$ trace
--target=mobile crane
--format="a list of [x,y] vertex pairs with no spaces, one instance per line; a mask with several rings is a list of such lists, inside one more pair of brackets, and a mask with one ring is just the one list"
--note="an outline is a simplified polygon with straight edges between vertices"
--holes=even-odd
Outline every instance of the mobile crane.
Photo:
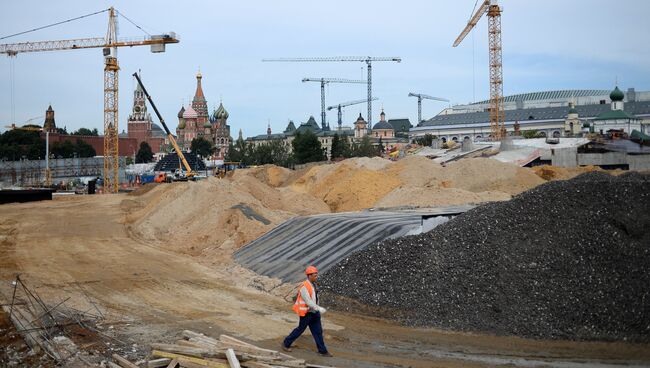
[[184,176],[189,179],[193,179],[196,174],[191,168],[184,155],[166,124],[164,120],[149,94],[148,93],[139,76],[137,73],[133,73],[133,75],[136,79],[139,85],[142,89],[146,97],[151,105],[157,116],[166,133],[168,138],[181,161],[186,171]]

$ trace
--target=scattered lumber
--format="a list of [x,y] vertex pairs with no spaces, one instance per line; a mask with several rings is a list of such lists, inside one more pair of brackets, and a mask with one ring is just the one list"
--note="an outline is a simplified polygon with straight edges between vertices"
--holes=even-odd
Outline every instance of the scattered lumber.
[[[202,368],[206,367],[215,368],[334,368],[324,366],[308,364],[305,360],[296,358],[278,351],[262,348],[227,335],[220,335],[218,339],[192,331],[186,330],[182,332],[183,339],[177,341],[173,344],[162,344],[158,343],[152,344],[152,356],[159,359],[151,360],[147,363],[148,368],[174,367],[189,368]],[[178,365],[170,365],[173,363]]]
[[228,362],[229,362],[230,368],[241,368],[239,361],[236,356],[234,350],[230,348],[226,350],[226,354]]
[[130,361],[123,357],[117,354],[112,354],[112,357],[116,364],[117,363],[120,367],[125,368],[138,368],[138,366],[130,362]]

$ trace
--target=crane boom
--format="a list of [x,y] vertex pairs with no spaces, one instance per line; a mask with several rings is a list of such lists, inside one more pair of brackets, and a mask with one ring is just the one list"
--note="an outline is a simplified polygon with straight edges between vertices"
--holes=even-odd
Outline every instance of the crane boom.
[[13,56],[19,53],[31,52],[54,51],[92,48],[125,47],[166,44],[171,43],[178,43],[179,41],[173,33],[159,36],[147,37],[140,39],[132,39],[124,38],[114,43],[108,44],[105,38],[88,38],[64,40],[30,42],[26,42],[10,44],[0,44],[0,54],[6,54]]
[[[336,108],[338,109],[338,126],[340,131],[342,128],[342,107],[354,105],[366,102],[368,101],[364,99],[365,100],[358,100],[341,103],[340,104],[327,107],[328,111],[333,109]],[[376,100],[379,99],[375,97],[371,100]]]
[[422,100],[425,99],[440,101],[445,102],[449,102],[449,100],[444,98],[436,97],[431,96],[424,94],[409,93],[408,97],[417,97],[418,101],[418,124],[423,121],[422,120]]
[[453,47],[458,46],[469,32],[473,29],[483,15],[487,13],[488,19],[488,38],[490,86],[490,119],[491,137],[495,140],[501,140],[506,134],[504,124],[503,99],[503,82],[502,59],[501,24],[501,9],[498,4],[498,0],[485,0],[470,19],[466,26],[454,42]]
[[351,83],[364,84],[368,81],[360,80],[345,79],[339,78],[304,78],[303,77],[302,82],[310,82],[331,83]]
[[361,80],[356,80],[337,78],[303,78],[301,82],[320,82],[321,92],[321,121],[322,129],[326,131],[326,120],[325,97],[325,85],[331,83],[352,83],[363,84],[368,82]]
[[456,39],[452,47],[457,47],[478,22],[482,16],[486,13],[490,4],[490,0],[484,0],[483,2],[468,22],[466,26],[460,34]]
[[280,58],[272,58],[262,59],[263,62],[365,62],[367,65],[367,92],[368,96],[367,99],[368,115],[367,117],[368,129],[369,134],[372,126],[372,61],[402,62],[400,57],[383,57],[361,56],[335,56],[333,57],[314,57]]
[[[11,44],[0,44],[0,54],[5,54],[14,58],[18,53],[84,49],[89,48],[103,48],[104,62],[104,145],[104,187],[106,193],[117,193],[119,186],[119,169],[118,104],[119,66],[117,56],[117,48],[150,45],[152,53],[165,52],[165,44],[180,42],[174,32],[140,38],[117,38],[117,12],[112,6],[110,8],[99,12],[76,18],[77,19],[107,11],[109,15],[107,32],[105,37],[15,43]],[[31,30],[19,34],[35,31]],[[46,28],[53,25],[42,27]]]
[[189,178],[195,175],[180,148],[177,143],[171,132],[167,126],[162,116],[159,112],[151,97],[148,93],[139,76],[137,73],[133,73],[133,75],[136,79],[143,92],[147,98],[157,116],[167,135],[169,139],[177,153],[181,161],[187,172],[186,174]]

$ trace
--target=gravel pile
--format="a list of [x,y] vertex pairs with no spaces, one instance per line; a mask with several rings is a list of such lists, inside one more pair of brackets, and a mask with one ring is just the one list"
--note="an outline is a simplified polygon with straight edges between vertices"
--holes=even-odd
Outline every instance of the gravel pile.
[[650,175],[631,173],[617,177],[593,171],[570,180],[550,182],[516,196],[511,201],[491,203],[476,208],[427,233],[376,243],[344,260],[321,276],[323,305],[395,319],[407,325],[538,338],[563,339],[650,341]]

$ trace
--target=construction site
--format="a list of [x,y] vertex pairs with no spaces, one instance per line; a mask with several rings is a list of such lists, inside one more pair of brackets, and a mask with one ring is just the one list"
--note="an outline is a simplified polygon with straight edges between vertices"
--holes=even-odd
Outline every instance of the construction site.
[[[0,44],[0,53],[13,57],[22,53],[101,48],[103,52],[103,135],[73,137],[94,146],[94,157],[56,157],[50,154],[50,138],[63,142],[73,136],[56,129],[51,105],[43,126],[16,126],[14,116],[8,129],[32,131],[43,140],[44,157],[0,159],[0,367],[244,368],[535,367],[570,368],[650,367],[650,139],[650,111],[644,91],[588,90],[578,100],[573,92],[512,99],[504,98],[501,53],[501,11],[498,1],[476,1],[472,15],[452,46],[458,46],[474,28],[488,22],[489,101],[451,107],[428,119],[422,117],[422,99],[448,103],[449,99],[418,93],[402,94],[418,98],[417,126],[373,111],[372,62],[400,63],[399,57],[324,57],[264,58],[262,62],[316,63],[362,63],[368,79],[304,78],[302,82],[320,82],[320,125],[313,117],[296,127],[291,120],[284,133],[266,133],[236,140],[253,148],[277,144],[292,147],[288,155],[298,156],[297,140],[308,130],[318,144],[318,159],[279,164],[248,165],[227,160],[235,146],[223,101],[210,115],[199,70],[194,97],[179,110],[175,132],[158,97],[173,92],[158,85],[155,77],[133,71],[133,106],[128,119],[129,133],[119,133],[117,49],[148,45],[156,53],[184,44],[174,32],[122,40],[117,33],[117,15],[138,26],[113,7],[81,18],[104,13],[109,19],[107,37]],[[328,83],[364,84],[365,98],[326,107]],[[341,136],[357,150],[366,142],[373,154],[336,157],[336,144]],[[155,162],[126,164],[142,141],[154,147]],[[344,126],[342,107],[365,104],[367,108],[349,129]],[[199,157],[192,146],[197,136],[210,142],[211,157]],[[537,124],[535,134],[524,137],[520,126]],[[338,109],[338,124],[328,123],[326,111]],[[543,115],[554,109],[569,111],[567,118]],[[511,117],[529,115],[527,122]],[[605,101],[593,107],[593,98]]]

